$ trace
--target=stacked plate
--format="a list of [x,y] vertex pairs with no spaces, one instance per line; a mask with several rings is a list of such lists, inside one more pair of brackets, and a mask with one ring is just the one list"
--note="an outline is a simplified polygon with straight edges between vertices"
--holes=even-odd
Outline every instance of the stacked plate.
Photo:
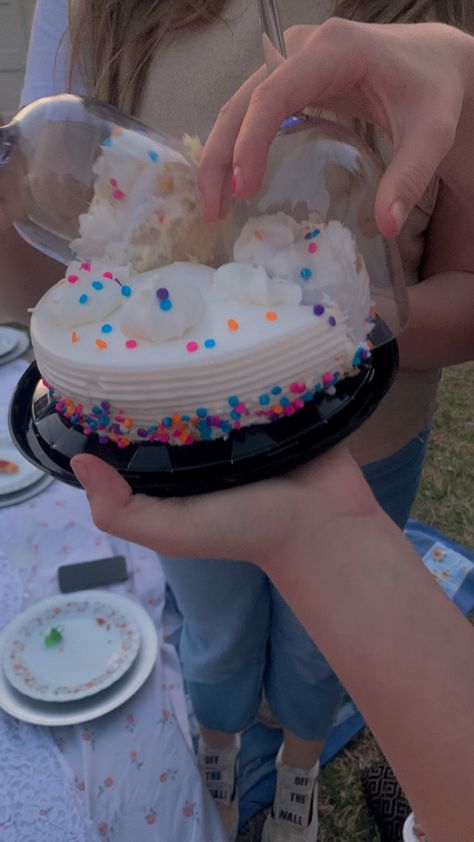
[[42,601],[23,612],[10,623],[0,636],[0,707],[17,718],[31,723],[50,726],[74,724],[89,721],[113,710],[129,699],[147,679],[155,663],[157,652],[157,638],[154,625],[144,609],[132,600],[104,591],[84,591],[73,594],[56,596]]
[[23,502],[39,493],[52,483],[53,478],[34,466],[22,456],[14,445],[9,436],[0,436],[0,508],[14,505]]
[[21,330],[6,326],[0,326],[0,365],[10,362],[26,352],[30,345],[30,340],[28,334],[25,330]]

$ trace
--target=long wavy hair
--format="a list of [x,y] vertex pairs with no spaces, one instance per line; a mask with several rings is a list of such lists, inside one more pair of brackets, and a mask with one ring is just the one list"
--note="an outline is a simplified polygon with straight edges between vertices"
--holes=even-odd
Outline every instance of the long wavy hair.
[[[137,112],[148,72],[154,53],[180,31],[196,29],[219,17],[230,0],[69,0],[69,35],[71,44],[70,81],[74,70],[78,69],[92,94],[131,113]],[[336,0],[335,14],[344,18],[368,22],[385,23],[401,22],[412,23],[434,20],[452,25],[474,34],[474,0]]]
[[69,83],[76,68],[92,94],[130,113],[136,113],[138,108],[153,54],[177,33],[186,30],[196,29],[219,17],[229,0],[69,0],[69,35],[71,46]]

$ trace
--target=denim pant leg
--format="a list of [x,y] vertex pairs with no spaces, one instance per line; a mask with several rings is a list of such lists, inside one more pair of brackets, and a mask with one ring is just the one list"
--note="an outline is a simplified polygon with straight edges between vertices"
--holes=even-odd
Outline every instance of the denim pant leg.
[[[344,690],[330,666],[278,592],[272,587],[270,654],[265,680],[266,693],[270,707],[275,717],[287,728],[302,739],[323,740],[329,735]],[[429,433],[424,432],[391,457],[371,464],[364,469],[364,473],[376,497],[383,508],[400,527],[404,527],[416,495],[421,475]]]
[[425,430],[412,440],[400,450],[388,458],[366,465],[363,469],[364,475],[375,497],[384,510],[401,529],[405,527],[419,487],[430,434],[430,430]]
[[269,657],[265,678],[265,692],[272,713],[281,724],[302,740],[325,740],[330,732],[343,695],[343,689],[335,673],[277,590],[272,585],[271,626]]
[[183,627],[180,649],[183,671],[198,721],[206,727],[230,733],[243,731],[256,715],[261,697],[269,630],[270,598],[270,584],[267,578],[256,566],[243,562],[216,560],[162,558],[165,574],[183,617]]

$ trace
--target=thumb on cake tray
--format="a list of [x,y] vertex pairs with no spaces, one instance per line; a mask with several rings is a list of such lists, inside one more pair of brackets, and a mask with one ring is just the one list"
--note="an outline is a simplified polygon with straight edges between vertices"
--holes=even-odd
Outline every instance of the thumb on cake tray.
[[126,540],[146,546],[164,555],[218,558],[255,562],[270,574],[277,559],[291,558],[296,541],[311,541],[316,531],[329,528],[339,518],[370,514],[377,506],[359,469],[346,449],[340,446],[303,467],[284,476],[222,491],[191,497],[161,499],[133,493],[124,478],[106,463],[94,456],[80,455],[71,459],[71,467],[86,492],[94,522],[99,529]]
[[448,152],[461,141],[456,133],[471,137],[469,115],[463,113],[472,98],[472,65],[474,53],[474,38],[451,27],[439,24],[403,24],[377,25],[332,18],[322,25],[294,27],[286,33],[289,58],[262,81],[262,69],[253,75],[222,109],[206,144],[200,168],[200,185],[204,215],[209,219],[217,218],[227,207],[230,177],[233,172],[233,192],[238,199],[248,199],[258,190],[265,170],[269,148],[283,120],[309,107],[334,112],[344,117],[357,117],[382,129],[393,142],[394,156],[380,183],[376,199],[376,219],[382,234],[391,238],[399,233],[409,213],[421,198],[441,164],[445,163],[447,181],[459,167],[459,156],[455,154],[448,160]]

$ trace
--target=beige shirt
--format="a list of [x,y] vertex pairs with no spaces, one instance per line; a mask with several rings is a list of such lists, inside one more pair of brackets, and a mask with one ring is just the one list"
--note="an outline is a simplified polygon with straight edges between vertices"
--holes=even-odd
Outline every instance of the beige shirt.
[[[205,140],[222,106],[253,71],[261,65],[263,57],[258,20],[254,0],[231,0],[222,19],[196,31],[177,35],[173,42],[159,52],[153,62],[139,116],[149,125],[178,137],[187,132]],[[435,408],[439,374],[437,370],[401,370],[389,393],[369,420],[350,439],[351,450],[362,465],[393,454],[430,424]],[[418,282],[427,229],[436,199],[436,183],[430,190],[408,220],[400,240],[403,266],[407,283],[413,284]],[[280,0],[282,24],[286,27],[303,23],[320,23],[331,14],[333,2],[325,0]]]

